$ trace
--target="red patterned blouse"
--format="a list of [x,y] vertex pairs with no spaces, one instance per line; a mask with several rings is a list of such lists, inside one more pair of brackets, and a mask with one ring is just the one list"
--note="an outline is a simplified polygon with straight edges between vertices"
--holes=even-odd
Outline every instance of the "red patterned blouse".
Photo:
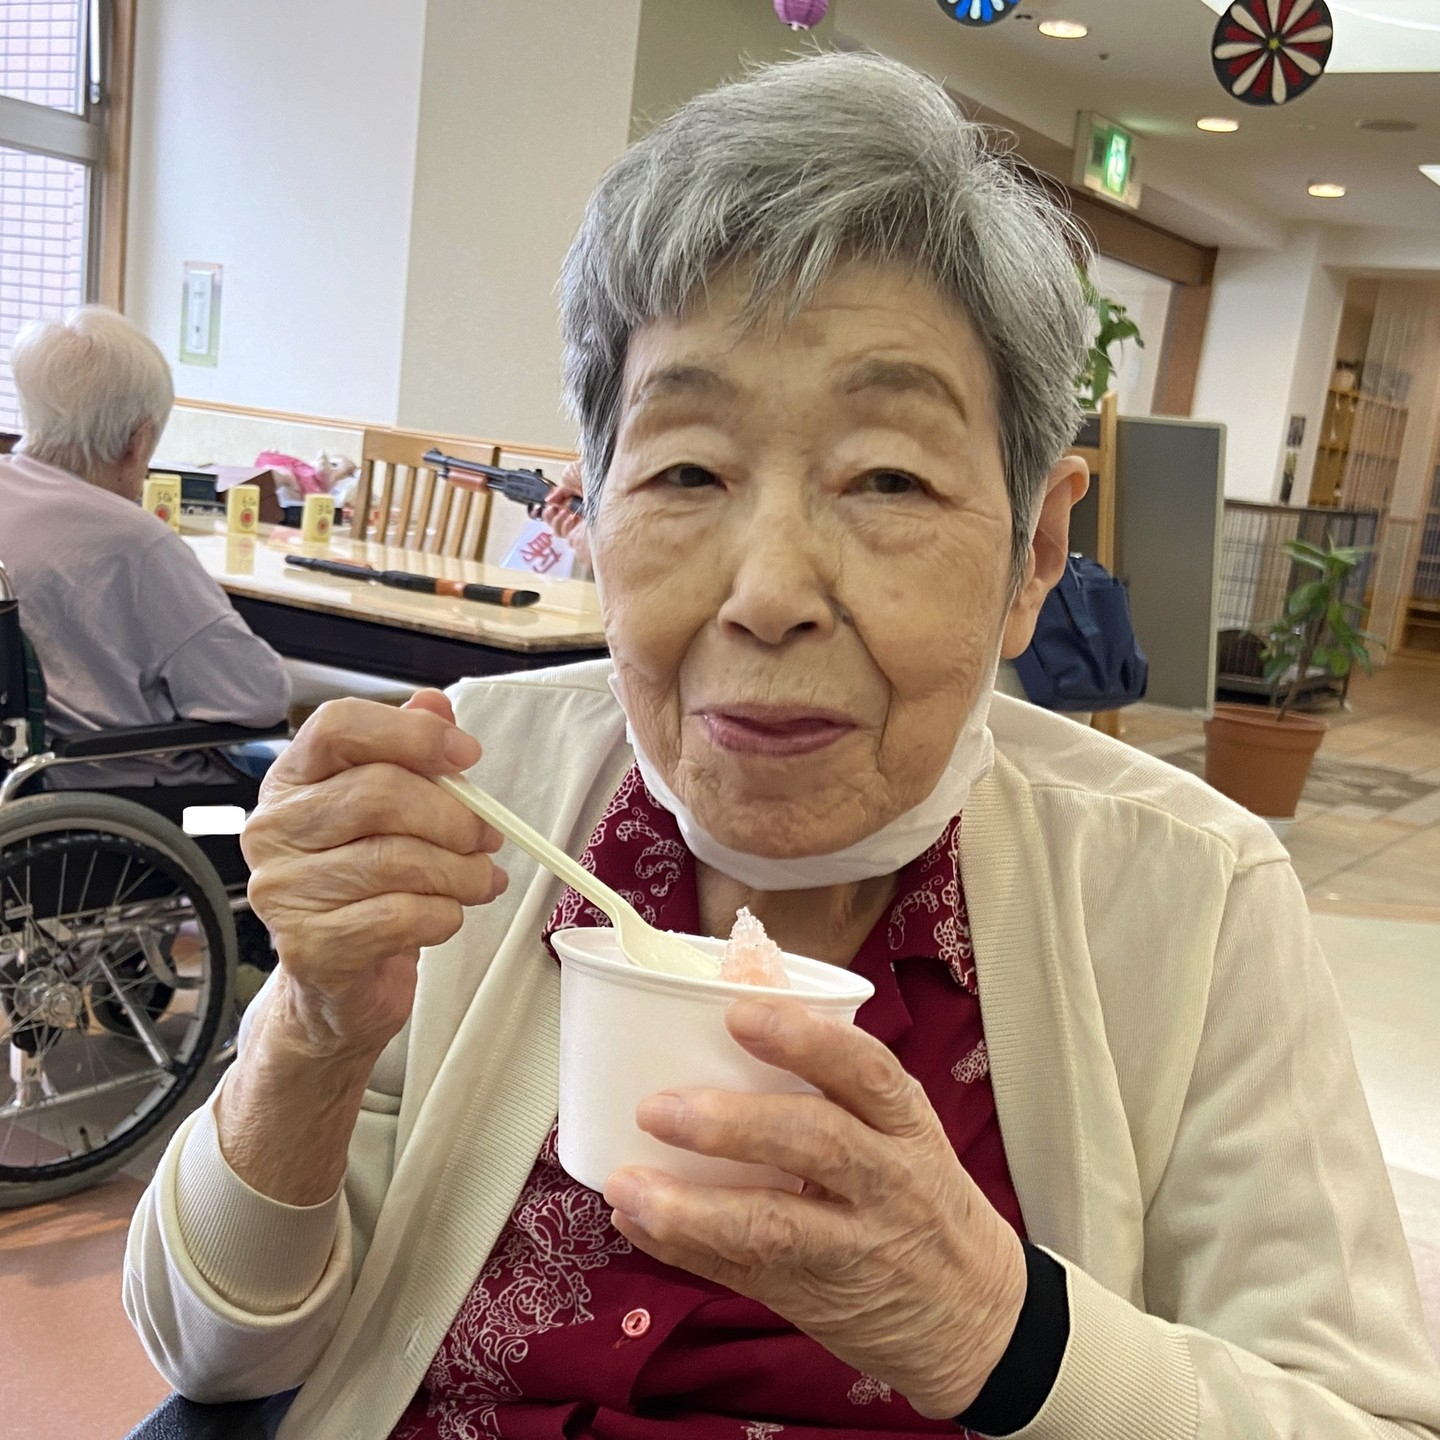
[[[675,1440],[767,1440],[771,1437],[852,1440],[931,1433],[962,1435],[953,1422],[925,1420],[884,1384],[849,1367],[760,1304],[645,1256],[613,1229],[603,1197],[571,1180],[558,1165],[553,1129],[505,1227],[391,1440]],[[877,987],[856,1022],[888,1045],[927,1093],[957,1154],[990,1201],[1024,1236],[996,1117],[959,862],[959,818],[934,846],[902,871],[895,900],[862,945],[851,967]],[[656,803],[632,769],[595,832],[581,862],[632,901],[649,922],[665,929],[696,933],[699,922],[694,863],[671,816]],[[609,922],[573,892],[567,892],[545,931]]]

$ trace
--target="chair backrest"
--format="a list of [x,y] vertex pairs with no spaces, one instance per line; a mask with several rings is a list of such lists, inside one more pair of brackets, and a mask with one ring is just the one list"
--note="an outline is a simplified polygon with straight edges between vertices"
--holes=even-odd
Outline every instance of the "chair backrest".
[[363,438],[359,481],[353,494],[351,537],[461,559],[479,559],[484,551],[492,495],[447,483],[422,459],[427,450],[438,447],[451,456],[487,464],[496,464],[498,448],[419,432],[392,430],[365,430]]

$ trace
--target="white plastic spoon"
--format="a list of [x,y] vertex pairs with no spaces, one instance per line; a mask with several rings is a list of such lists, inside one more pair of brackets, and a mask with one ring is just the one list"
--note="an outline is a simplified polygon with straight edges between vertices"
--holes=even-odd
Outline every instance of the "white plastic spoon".
[[716,962],[676,936],[659,930],[646,923],[630,904],[582,866],[475,784],[457,776],[436,776],[436,784],[495,828],[531,857],[603,911],[614,925],[624,956],[637,966],[667,973],[713,979],[720,976]]

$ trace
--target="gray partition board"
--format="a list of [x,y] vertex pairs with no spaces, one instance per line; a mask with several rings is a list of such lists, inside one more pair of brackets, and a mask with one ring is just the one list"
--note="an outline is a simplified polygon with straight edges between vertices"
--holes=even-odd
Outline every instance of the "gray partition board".
[[[1225,430],[1220,424],[1167,417],[1120,417],[1117,442],[1116,571],[1128,586],[1135,631],[1151,665],[1146,703],[1209,712],[1213,700],[1218,621],[1218,584],[1222,527]],[[1071,549],[1089,555],[1095,554],[1097,505],[1093,486],[1072,518]]]

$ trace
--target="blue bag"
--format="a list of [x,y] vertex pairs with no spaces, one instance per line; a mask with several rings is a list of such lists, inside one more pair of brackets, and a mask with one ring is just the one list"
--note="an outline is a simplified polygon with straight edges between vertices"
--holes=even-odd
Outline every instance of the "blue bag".
[[1099,563],[1079,555],[1070,555],[1060,581],[1043,601],[1030,647],[1014,663],[1028,699],[1037,706],[1058,711],[1091,712],[1119,709],[1145,697],[1149,665],[1135,638],[1126,588]]

